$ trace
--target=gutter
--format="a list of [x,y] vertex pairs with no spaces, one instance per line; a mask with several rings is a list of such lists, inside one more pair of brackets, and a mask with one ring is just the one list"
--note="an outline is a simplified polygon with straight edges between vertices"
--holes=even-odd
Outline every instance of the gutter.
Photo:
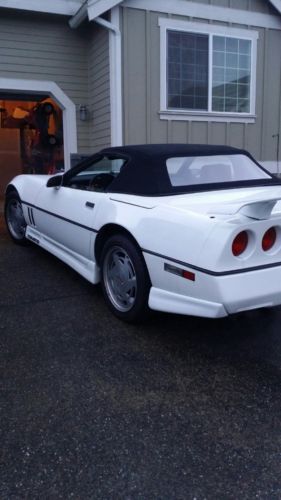
[[77,11],[71,18],[69,21],[69,26],[73,29],[75,29],[79,27],[82,23],[82,22],[88,18],[88,1],[86,0]]

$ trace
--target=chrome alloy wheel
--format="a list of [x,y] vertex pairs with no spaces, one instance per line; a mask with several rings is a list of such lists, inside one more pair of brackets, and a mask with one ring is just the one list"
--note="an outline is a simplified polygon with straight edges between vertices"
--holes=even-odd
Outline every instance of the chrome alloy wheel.
[[132,261],[127,252],[122,247],[114,246],[109,248],[104,260],[103,267],[104,284],[108,297],[115,308],[121,312],[128,312],[135,304],[137,292],[137,281],[136,272]]
[[17,198],[13,198],[8,201],[6,209],[6,218],[8,227],[11,234],[14,239],[18,240],[22,240],[25,236],[26,224],[23,213],[22,206],[20,200],[16,199]]

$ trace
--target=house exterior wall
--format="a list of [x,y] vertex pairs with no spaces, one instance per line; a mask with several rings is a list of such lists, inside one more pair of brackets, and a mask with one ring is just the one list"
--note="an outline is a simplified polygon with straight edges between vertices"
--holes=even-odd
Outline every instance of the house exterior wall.
[[211,0],[209,3],[209,0],[195,0],[199,3],[206,4],[210,4],[215,6],[238,9],[244,10],[252,12],[258,12],[266,14],[270,14],[275,13],[273,8],[269,1],[265,0]]
[[89,104],[90,116],[89,129],[90,151],[94,152],[104,147],[110,146],[111,142],[110,105],[110,86],[109,63],[109,31],[92,22],[89,27],[90,32],[89,36],[88,51],[89,85]]
[[88,86],[87,39],[81,31],[74,31],[68,25],[67,18],[39,14],[9,12],[1,9],[0,24],[0,77],[18,79],[54,81],[76,105],[77,115],[78,151],[82,153],[88,153],[90,148],[89,123],[79,121],[79,104],[88,104]]
[[[280,114],[281,92],[280,80],[281,72],[281,60],[279,56],[281,45],[281,30],[275,29],[252,27],[260,35],[257,44],[256,94],[255,123],[235,123],[230,121],[216,122],[210,117],[204,121],[194,121],[191,117],[185,120],[179,121],[171,119],[160,119],[160,29],[158,24],[159,18],[178,19],[209,24],[208,20],[184,17],[132,8],[128,7],[122,8],[123,34],[123,82],[124,104],[124,140],[125,144],[140,143],[151,143],[178,142],[218,144],[225,144],[248,149],[258,160],[276,162],[277,153],[276,149],[277,141],[271,136],[280,132]],[[277,16],[276,12],[271,5],[263,0],[212,0],[211,4],[215,6],[236,8]],[[211,25],[225,26],[227,36],[227,27],[236,27],[244,29],[252,29],[249,25],[241,25],[212,21]],[[249,23],[251,18],[249,12],[245,16],[245,22]],[[198,3],[211,5],[208,0],[199,0]]]

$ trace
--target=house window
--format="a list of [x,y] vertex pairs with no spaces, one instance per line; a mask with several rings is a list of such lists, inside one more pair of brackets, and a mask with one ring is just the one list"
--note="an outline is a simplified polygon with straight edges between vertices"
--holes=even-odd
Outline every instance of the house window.
[[255,105],[255,84],[257,32],[232,28],[179,21],[167,19],[159,19],[161,32],[161,112],[200,115],[205,115],[222,117],[232,115],[237,117],[242,116],[246,118],[250,116],[254,117]]
[[167,42],[168,46],[167,63],[168,96],[168,108],[172,108],[202,110],[208,110],[208,36],[200,34],[196,34],[174,31],[169,30]]
[[212,78],[212,111],[226,112],[250,113],[250,94],[251,72],[251,41],[249,40],[232,38],[220,36],[213,36],[213,55]]

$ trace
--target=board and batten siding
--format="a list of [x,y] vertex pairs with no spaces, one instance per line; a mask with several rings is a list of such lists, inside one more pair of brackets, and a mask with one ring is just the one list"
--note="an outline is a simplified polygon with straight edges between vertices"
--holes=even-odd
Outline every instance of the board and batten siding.
[[18,79],[54,81],[76,105],[77,115],[78,151],[82,153],[89,153],[90,149],[89,138],[89,124],[79,120],[79,105],[88,105],[88,73],[87,50],[87,39],[81,31],[72,30],[69,26],[66,18],[43,15],[35,15],[28,13],[12,13],[1,10],[0,21],[0,77]]
[[[125,6],[122,10],[123,36],[123,89],[125,106],[124,111],[124,140],[125,144],[142,143],[163,143],[170,142],[224,144],[248,149],[258,160],[275,162],[277,157],[277,142],[273,135],[281,132],[281,87],[280,83],[281,73],[281,60],[280,56],[281,42],[281,30],[253,27],[259,34],[257,49],[256,102],[256,116],[255,123],[246,123],[212,122],[210,117],[202,122],[189,120],[181,121],[160,119],[160,31],[158,20],[165,17],[196,22],[196,21],[209,23],[208,19],[204,20],[187,17],[169,15],[159,12],[146,11]],[[250,23],[251,11],[268,14],[278,15],[271,5],[263,0],[205,0],[198,0],[202,3],[210,4],[222,7],[240,8],[249,11],[245,16],[245,22]],[[225,26],[227,35],[227,27],[233,27],[252,29],[249,25],[241,25],[212,21],[212,25]],[[281,150],[279,150],[279,160],[281,157]]]
[[89,99],[90,121],[90,127],[89,131],[90,137],[90,148],[91,152],[95,152],[104,147],[110,146],[111,142],[110,104],[110,85],[109,62],[109,37],[108,30],[91,22],[90,29],[88,52],[89,84]]

